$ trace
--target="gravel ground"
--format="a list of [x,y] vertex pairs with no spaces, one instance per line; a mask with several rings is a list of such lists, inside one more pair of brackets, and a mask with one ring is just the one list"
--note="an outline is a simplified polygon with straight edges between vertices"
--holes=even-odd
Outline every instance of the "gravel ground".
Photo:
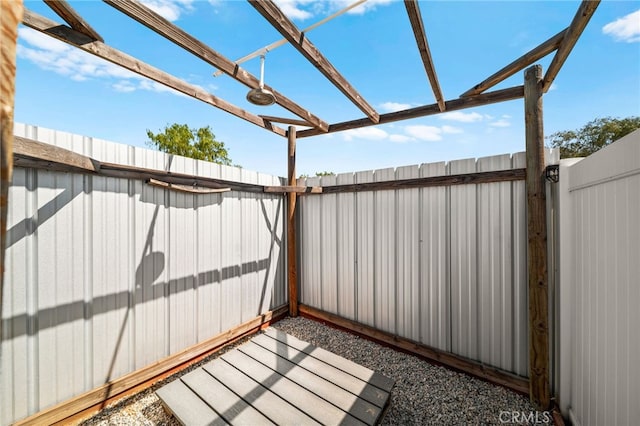
[[[395,380],[390,406],[382,422],[383,425],[456,425],[515,424],[501,422],[509,419],[516,420],[516,424],[527,424],[527,421],[517,422],[519,414],[532,415],[530,419],[534,420],[536,414],[527,397],[473,377],[431,364],[417,357],[385,347],[354,335],[334,329],[318,322],[300,318],[287,318],[276,323],[274,327],[310,343],[324,348]],[[145,391],[128,398],[102,411],[82,424],[87,425],[179,425],[177,421],[166,413],[154,392],[162,385],[236,347],[250,339],[245,338],[184,371],[173,376]],[[547,416],[543,413],[537,413],[538,424],[545,423]]]

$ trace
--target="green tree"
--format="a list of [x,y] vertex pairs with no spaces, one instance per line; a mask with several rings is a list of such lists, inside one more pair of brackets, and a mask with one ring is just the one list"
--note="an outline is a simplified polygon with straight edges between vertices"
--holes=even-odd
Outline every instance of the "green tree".
[[551,146],[560,148],[560,152],[561,158],[581,157],[585,157],[612,143],[635,130],[640,128],[640,117],[630,117],[622,119],[616,118],[607,117],[603,118],[597,118],[589,122],[579,129],[556,132],[546,138],[551,142]]
[[[331,176],[335,176],[335,173],[327,171],[322,171],[324,172],[316,172],[315,175],[316,177]],[[298,177],[300,178],[309,178],[310,176],[306,174],[303,174]]]
[[212,162],[225,165],[232,165],[232,161],[225,146],[224,142],[215,140],[215,136],[209,126],[204,127],[197,129],[191,129],[185,124],[174,124],[166,126],[164,130],[156,134],[149,130],[146,131],[148,138],[147,145],[154,147],[163,152]]

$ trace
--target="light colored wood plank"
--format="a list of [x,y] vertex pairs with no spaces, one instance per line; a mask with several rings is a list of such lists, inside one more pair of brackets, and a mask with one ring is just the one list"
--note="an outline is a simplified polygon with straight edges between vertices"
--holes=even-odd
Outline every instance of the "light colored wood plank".
[[364,99],[324,56],[280,9],[272,0],[249,0],[250,4],[277,30],[310,62],[369,118],[372,123],[378,123],[379,119],[379,115],[371,105],[367,103]]
[[540,411],[548,410],[550,403],[549,349],[548,298],[547,231],[544,144],[542,90],[542,67],[536,64],[525,71],[525,130],[527,175],[526,179],[528,238],[527,254],[528,268],[529,340],[529,363],[530,399]]
[[215,378],[202,368],[198,368],[182,377],[181,380],[186,386],[217,413],[223,419],[230,424],[265,425],[274,424],[265,416]]
[[285,130],[272,124],[261,118],[205,91],[199,87],[190,84],[107,45],[99,41],[95,41],[89,37],[70,28],[52,21],[29,10],[25,10],[23,24],[31,28],[48,35],[138,74],[220,109],[246,121],[273,132],[281,136],[285,136]]
[[405,0],[404,2],[420,54],[438,106],[441,112],[446,108],[444,99],[434,66],[432,57],[428,43],[425,30],[417,0]]
[[219,359],[207,364],[203,367],[206,371],[235,394],[264,414],[271,421],[277,424],[295,424],[316,425],[320,424],[304,413],[301,409],[294,406],[289,403],[237,369],[222,359]]
[[153,186],[160,187],[177,191],[198,194],[203,194],[220,193],[227,192],[231,191],[231,188],[204,188],[195,186],[191,186],[175,184],[154,179],[148,179],[146,183]]
[[17,136],[15,136],[14,141],[13,152],[16,157],[21,157],[35,159],[41,159],[45,161],[59,164],[63,166],[68,166],[70,171],[77,169],[93,173],[99,172],[100,166],[99,162],[91,158],[63,148],[29,139]]
[[[189,34],[139,2],[127,0],[103,0],[108,4],[169,40],[197,57],[222,71],[237,81],[253,89],[259,88],[260,80],[229,59],[214,50],[209,46]],[[306,126],[312,126],[324,131],[328,129],[328,124],[266,84],[265,89],[271,90],[276,99],[276,103],[305,120]]]
[[253,342],[238,347],[238,350],[253,358],[292,381],[305,388],[366,423],[372,425],[376,423],[382,413],[382,408],[368,402],[325,379],[321,371],[311,372]]
[[339,424],[350,425],[363,425],[364,423],[293,382],[239,351],[234,350],[223,355],[221,358],[277,395],[289,402],[293,405],[300,408],[317,421],[321,423],[335,425]]
[[496,85],[511,76],[557,49],[560,45],[568,29],[565,29],[523,55],[472,88],[459,96],[462,97],[475,96]]
[[47,5],[66,22],[75,30],[95,40],[104,42],[104,39],[71,7],[67,1],[63,0],[43,0]]
[[566,32],[561,44],[552,60],[542,81],[542,92],[545,93],[549,90],[554,80],[585,28],[600,3],[600,0],[583,0]]
[[295,337],[285,333],[272,327],[269,327],[264,330],[265,335],[284,343],[296,349],[334,366],[352,375],[385,391],[390,392],[395,382],[391,379],[383,375],[356,363],[339,356],[322,348],[314,346]]
[[[447,112],[512,100],[522,98],[524,94],[523,86],[514,87],[490,92],[471,97],[459,98],[445,102],[445,108]],[[411,108],[406,110],[388,113],[380,115],[379,124],[383,124],[442,113],[441,112],[438,103]],[[360,119],[352,120],[338,123],[330,124],[328,133],[330,133],[371,126],[375,124],[365,117]],[[297,137],[302,138],[321,134],[315,129],[308,129],[297,132]]]
[[177,379],[159,389],[156,393],[166,409],[178,419],[182,424],[192,426],[221,426],[229,424],[223,419],[195,393],[180,380]]
[[[287,345],[282,345],[282,343],[265,335],[260,335],[253,339],[253,342],[307,370],[319,375],[325,379],[359,397],[379,407],[384,407],[389,397],[389,392],[372,385],[367,382],[347,373],[341,369],[318,359],[313,356],[316,348],[308,343],[306,349],[311,352],[310,354]],[[337,364],[350,366],[351,361],[341,358],[333,361]]]

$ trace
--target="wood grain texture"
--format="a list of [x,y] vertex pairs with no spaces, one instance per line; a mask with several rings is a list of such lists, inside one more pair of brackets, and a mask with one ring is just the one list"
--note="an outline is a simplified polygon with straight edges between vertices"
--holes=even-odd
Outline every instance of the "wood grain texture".
[[458,370],[514,390],[521,393],[527,393],[529,389],[529,383],[527,379],[456,355],[423,345],[405,338],[400,337],[348,319],[301,304],[299,310],[302,316],[330,324],[368,338],[383,344],[421,357]]
[[153,186],[174,190],[179,192],[183,192],[195,194],[203,194],[220,193],[227,192],[231,191],[231,188],[204,188],[196,186],[191,186],[175,184],[154,179],[148,179],[146,183]]
[[91,174],[99,176],[142,180],[146,181],[151,179],[174,185],[180,185],[192,188],[197,187],[210,188],[216,190],[230,190],[258,193],[264,193],[265,186],[260,185],[199,176],[156,169],[149,169],[99,161],[83,155],[55,146],[21,137],[16,137],[16,145],[13,152],[14,156],[14,165],[21,167],[27,167],[55,171]]
[[321,187],[322,191],[321,194],[327,194],[338,193],[404,189],[445,186],[499,182],[505,182],[517,180],[523,180],[525,177],[525,169],[511,169],[509,170],[504,170],[441,176],[417,178],[352,184],[325,186]]
[[[263,115],[258,115],[262,118],[270,122],[274,122],[293,125],[308,127],[314,127],[310,123],[306,121],[283,117],[279,117]],[[328,124],[326,129],[324,130],[328,129]]]
[[527,257],[528,263],[529,341],[529,359],[530,399],[540,411],[550,408],[549,345],[547,240],[544,147],[542,91],[542,66],[536,65],[525,70],[525,121],[527,177],[526,182],[528,237]]
[[[16,47],[18,31],[18,25],[22,18],[23,8],[22,1],[16,1],[10,2],[0,1],[0,318],[2,318],[3,294],[5,263],[6,235],[9,204],[9,187],[12,181],[13,161],[13,138],[15,81],[16,65]],[[2,341],[2,327],[0,327],[0,341]]]
[[542,92],[545,93],[549,90],[553,82],[560,70],[585,28],[600,3],[600,0],[583,0],[576,13],[570,25],[567,29],[563,40],[551,62],[543,79]]
[[[287,196],[287,262],[289,309],[289,315],[295,318],[298,314],[298,288],[297,277],[296,218],[296,210],[297,192],[289,192]],[[288,185],[292,187],[297,187],[296,168],[296,130],[294,126],[290,126],[288,130]]]
[[194,362],[198,361],[203,354],[210,354],[241,337],[254,333],[276,320],[281,318],[287,311],[287,306],[282,307],[268,312],[205,341],[183,350],[164,359],[99,387],[83,394],[41,411],[15,423],[16,426],[23,425],[53,424],[59,422],[66,423],[65,419],[70,419],[84,410],[90,410],[97,405],[103,409],[105,401],[112,400],[120,394],[126,395],[127,391],[145,382],[149,388],[155,381],[163,379],[163,373],[172,370],[177,367],[186,368]]
[[568,30],[565,29],[523,55],[464,93],[459,97],[465,97],[477,95],[496,85],[511,76],[557,49],[562,42]]
[[445,111],[446,106],[440,85],[438,80],[428,42],[418,2],[417,0],[405,0],[404,2],[420,54],[424,66],[434,94],[437,105],[441,111]]
[[[481,94],[480,95],[456,99],[445,102],[445,108],[447,112],[512,100],[522,98],[524,94],[523,85]],[[406,110],[388,113],[380,115],[379,120],[379,124],[383,124],[431,115],[439,114],[442,112],[437,103],[411,108]],[[338,123],[330,124],[328,133],[331,133],[375,125],[369,119],[365,118],[360,119],[352,120]],[[308,137],[320,134],[316,129],[307,129],[297,133],[298,138]]]
[[29,10],[25,10],[23,24],[31,28],[48,35],[138,74],[227,112],[237,117],[282,136],[285,136],[285,130],[272,124],[261,118],[205,91],[199,87],[190,84],[107,45],[99,41],[95,41],[89,37],[73,29],[52,21]]
[[[253,89],[259,88],[260,80],[229,59],[214,50],[209,46],[189,34],[139,2],[128,0],[103,0],[108,4],[184,49],[197,57],[222,71],[237,81]],[[328,124],[271,87],[265,85],[266,89],[270,90],[275,96],[277,104],[305,120],[306,126],[312,126],[324,131],[328,129]]]
[[374,123],[378,123],[379,119],[379,115],[375,110],[351,85],[311,42],[307,39],[306,34],[302,33],[284,14],[272,0],[249,0],[250,4],[279,32],[311,63],[367,116],[370,122]]
[[289,193],[294,192],[300,195],[322,193],[322,187],[297,186],[282,185],[284,186],[265,186],[264,191],[266,193]]
[[47,5],[66,22],[75,30],[89,37],[94,40],[104,42],[104,39],[71,7],[67,1],[63,0],[43,0]]

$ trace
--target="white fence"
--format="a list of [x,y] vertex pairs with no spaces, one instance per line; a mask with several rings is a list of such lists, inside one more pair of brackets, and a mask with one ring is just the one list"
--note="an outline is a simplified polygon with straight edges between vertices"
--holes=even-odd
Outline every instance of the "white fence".
[[581,161],[572,160],[561,163],[559,198],[560,264],[559,311],[560,318],[559,351],[559,400],[562,411],[573,418],[574,422],[584,425],[636,425],[640,420],[640,129]]
[[[152,187],[141,181],[16,168],[10,194],[2,328],[3,334],[0,379],[0,424],[7,424],[96,387],[155,362],[286,303],[283,236],[285,208],[282,195],[229,192],[222,194],[193,195]],[[15,134],[62,147],[103,161],[266,185],[282,185],[280,178],[45,129],[17,124]]]
[[[301,303],[449,352],[475,360],[524,376],[528,375],[528,331],[526,237],[526,198],[524,181],[466,185],[303,196],[300,200],[300,271]],[[306,185],[335,185],[492,171],[526,167],[524,152],[519,154],[428,164],[307,179]],[[548,162],[557,162],[557,151],[549,151]]]

